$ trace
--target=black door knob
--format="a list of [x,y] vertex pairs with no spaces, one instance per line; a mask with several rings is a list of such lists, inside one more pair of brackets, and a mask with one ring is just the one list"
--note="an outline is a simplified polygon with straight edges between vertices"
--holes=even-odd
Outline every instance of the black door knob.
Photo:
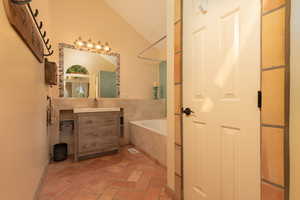
[[184,108],[186,109],[182,109],[182,113],[183,113],[188,116],[192,114],[193,113],[195,113],[189,108]]

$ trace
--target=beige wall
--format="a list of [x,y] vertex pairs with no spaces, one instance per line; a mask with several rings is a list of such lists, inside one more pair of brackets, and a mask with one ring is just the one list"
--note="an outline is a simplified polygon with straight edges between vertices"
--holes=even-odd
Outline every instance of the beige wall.
[[167,179],[168,185],[171,189],[175,190],[175,150],[174,125],[175,121],[174,114],[175,113],[174,106],[174,79],[174,66],[173,68],[174,60],[174,31],[173,26],[174,28],[174,0],[167,0],[167,31],[168,35],[167,42],[167,90],[168,94],[167,103],[168,135],[167,144]]
[[300,67],[299,69],[300,63],[300,4],[299,0],[292,0],[291,30],[291,95],[290,128],[290,134],[291,156],[291,173],[290,177],[291,181],[291,196],[290,200],[299,200],[300,198],[300,137],[300,123],[299,125],[300,117]]
[[[57,53],[58,43],[62,42],[71,44],[80,36],[87,41],[90,37],[95,41],[109,42],[110,45],[114,51],[121,54],[121,85],[120,90],[122,98],[135,98],[139,99],[152,97],[152,88],[153,82],[157,80],[158,65],[150,62],[141,60],[137,58],[138,53],[150,44],[116,13],[101,0],[78,1],[70,0],[51,0],[51,11],[55,38],[55,42],[54,46]],[[159,52],[153,52],[153,57],[158,56]],[[53,95],[57,95],[57,91],[52,91]]]
[[[1,93],[0,108],[0,150],[1,154],[0,177],[0,199],[13,200],[32,200],[45,167],[48,161],[47,137],[46,124],[46,96],[47,88],[44,83],[44,67],[36,59],[9,24],[1,0],[0,5],[0,64],[1,68],[0,89]],[[47,18],[47,9],[48,1],[39,2],[34,0],[33,8],[40,8],[40,12],[43,17]],[[49,20],[44,20],[45,24],[49,25]],[[47,26],[47,31],[49,30],[49,26]]]

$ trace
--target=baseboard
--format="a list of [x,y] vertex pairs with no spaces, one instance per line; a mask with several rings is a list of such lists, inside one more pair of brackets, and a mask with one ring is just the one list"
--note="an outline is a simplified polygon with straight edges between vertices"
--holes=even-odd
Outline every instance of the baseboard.
[[39,200],[39,196],[41,192],[43,184],[44,184],[48,169],[49,163],[49,161],[46,166],[44,168],[43,173],[41,177],[37,188],[35,192],[35,194],[33,200]]

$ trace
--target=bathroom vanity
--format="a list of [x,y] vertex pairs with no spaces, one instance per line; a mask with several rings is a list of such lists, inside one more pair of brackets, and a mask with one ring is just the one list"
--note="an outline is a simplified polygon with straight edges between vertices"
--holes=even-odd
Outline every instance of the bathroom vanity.
[[74,111],[75,122],[74,137],[74,160],[77,161],[98,156],[111,152],[117,151],[119,150],[120,126],[120,122],[121,108],[75,108]]

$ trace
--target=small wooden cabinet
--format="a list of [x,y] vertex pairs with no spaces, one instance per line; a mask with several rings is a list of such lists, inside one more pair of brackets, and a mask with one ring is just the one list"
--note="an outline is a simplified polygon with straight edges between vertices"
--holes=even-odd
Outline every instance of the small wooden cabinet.
[[120,126],[120,111],[108,111],[110,112],[105,112],[75,113],[75,135],[74,155],[75,161],[81,160],[102,155],[109,152],[117,151],[119,150]]

